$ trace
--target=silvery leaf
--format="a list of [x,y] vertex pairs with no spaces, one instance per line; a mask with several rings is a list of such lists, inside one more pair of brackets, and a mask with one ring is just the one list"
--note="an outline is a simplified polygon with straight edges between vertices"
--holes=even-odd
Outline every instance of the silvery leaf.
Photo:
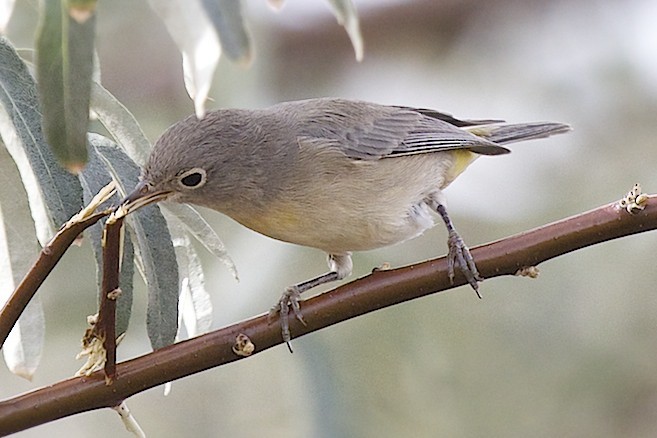
[[[172,344],[175,340],[178,324],[178,268],[171,238],[166,221],[156,205],[141,208],[127,217],[135,237],[149,294],[147,313],[147,331],[154,349]],[[123,191],[128,191],[138,183],[139,168],[124,152],[109,140],[99,135],[91,134],[88,139],[114,179]]]
[[165,214],[169,213],[181,222],[182,227],[192,236],[197,240],[212,254],[227,266],[234,278],[238,281],[238,275],[236,267],[225,246],[218,235],[192,205],[173,203],[169,202],[162,205],[162,209]]
[[184,326],[186,333],[189,338],[205,333],[211,328],[213,312],[210,296],[205,288],[203,271],[197,254],[189,239],[184,234],[180,234],[174,241],[180,271],[181,283],[179,309],[179,330]]
[[52,236],[53,224],[57,228],[82,208],[82,190],[78,179],[63,169],[57,162],[51,150],[45,142],[41,127],[41,117],[35,82],[22,61],[6,39],[0,37],[0,106],[0,134],[9,152],[16,163],[27,191],[32,215],[35,221],[39,240],[43,246]]
[[[28,204],[27,196],[16,165],[0,141],[0,272],[2,276],[0,283],[0,306],[4,304],[30,268],[40,249],[36,237],[35,229]],[[43,311],[37,294],[24,310],[5,342],[2,351],[8,367],[13,373],[30,380],[40,361],[44,342],[45,326]]]
[[148,0],[151,6],[164,22],[170,34],[182,53],[183,68],[185,85],[189,95],[194,101],[195,110],[197,117],[202,118],[205,113],[205,104],[216,68],[221,54],[221,48],[216,30],[209,18],[200,0]]
[[355,6],[351,0],[328,0],[331,5],[334,14],[340,25],[344,27],[348,34],[354,48],[356,60],[360,62],[363,58],[364,52],[364,45],[361,33],[357,11]]
[[219,36],[219,40],[222,48],[229,59],[244,65],[249,65],[252,60],[252,47],[249,34],[243,17],[241,0],[201,0],[208,17],[213,24]]
[[[121,294],[116,302],[116,336],[126,332],[128,327],[132,309],[133,296],[134,256],[134,248],[128,234],[124,232],[123,239],[121,268],[119,280],[119,286],[121,290]],[[94,135],[90,135],[90,143],[95,145],[89,148],[89,161],[86,167],[79,175],[83,188],[85,205],[98,193],[98,191],[113,180],[112,176],[109,172],[105,163],[98,155],[96,148],[106,142]],[[85,231],[88,236],[93,248],[96,261],[98,287],[99,293],[102,279],[102,237],[105,220],[101,220]],[[116,205],[119,201],[119,195],[115,194],[109,201]],[[106,140],[107,145],[111,145],[110,141]],[[92,143],[91,137],[95,138]]]
[[123,149],[131,159],[142,167],[146,162],[152,146],[134,117],[124,105],[120,102],[98,82],[92,82],[91,105],[92,110],[96,115],[98,119]]

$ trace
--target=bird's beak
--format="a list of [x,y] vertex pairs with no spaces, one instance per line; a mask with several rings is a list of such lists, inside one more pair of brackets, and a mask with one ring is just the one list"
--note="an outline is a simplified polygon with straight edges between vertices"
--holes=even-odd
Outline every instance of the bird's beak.
[[120,203],[118,208],[123,209],[124,213],[126,214],[141,208],[145,206],[165,199],[171,195],[172,191],[154,191],[147,181],[141,181],[130,194],[125,197]]

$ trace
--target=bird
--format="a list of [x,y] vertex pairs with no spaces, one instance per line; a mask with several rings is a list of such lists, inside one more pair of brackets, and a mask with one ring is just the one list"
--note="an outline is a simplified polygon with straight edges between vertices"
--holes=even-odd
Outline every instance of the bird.
[[275,239],[327,252],[329,269],[326,273],[288,287],[270,312],[270,316],[279,315],[283,340],[289,345],[291,338],[289,326],[290,310],[303,323],[300,295],[316,286],[346,278],[353,270],[352,252],[384,247],[415,238],[434,225],[434,218],[439,216],[447,230],[448,277],[453,282],[455,269],[459,270],[480,299],[479,284],[483,279],[467,246],[447,213],[444,191],[474,160],[483,155],[502,155],[510,152],[506,144],[568,132],[570,125],[552,122],[508,123],[498,119],[462,120],[436,110],[373,103],[339,98],[317,98],[280,103],[263,109],[220,109],[208,112],[201,120],[192,115],[172,125],[156,140],[136,188],[120,203],[130,211],[163,200],[203,206],[222,213],[250,229]]

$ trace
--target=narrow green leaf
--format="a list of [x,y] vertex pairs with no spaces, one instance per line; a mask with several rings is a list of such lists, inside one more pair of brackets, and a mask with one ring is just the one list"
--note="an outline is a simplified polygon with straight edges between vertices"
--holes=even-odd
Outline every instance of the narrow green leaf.
[[130,215],[136,217],[131,221],[136,235],[140,254],[149,291],[147,314],[147,330],[152,347],[156,349],[172,344],[175,340],[178,329],[178,299],[179,295],[178,282],[178,269],[170,234],[166,223],[156,205],[145,207]]
[[[149,294],[147,313],[147,331],[154,350],[175,342],[178,324],[178,267],[174,250],[167,224],[158,207],[153,205],[141,209],[131,214],[127,218],[136,238],[136,249],[141,259]],[[125,193],[137,184],[140,172],[139,168],[124,152],[108,139],[96,134],[89,134],[90,145],[94,148],[114,179]]]
[[[132,310],[133,294],[134,258],[134,247],[128,234],[124,232],[123,241],[123,247],[119,285],[122,292],[116,302],[116,332],[117,336],[127,331]],[[79,175],[84,191],[84,203],[88,203],[98,192],[101,188],[107,185],[113,179],[104,162],[99,156],[95,147],[89,147],[89,161],[87,165]],[[85,231],[92,245],[94,252],[97,268],[98,290],[100,294],[102,274],[102,239],[105,220],[103,219]],[[120,195],[116,194],[107,202],[116,206],[120,200]],[[97,144],[101,140],[96,139]]]
[[181,228],[192,236],[199,242],[213,255],[226,265],[236,280],[238,280],[238,276],[237,269],[226,248],[222,241],[215,231],[199,213],[195,208],[187,204],[169,203],[162,206],[162,211],[170,224],[180,224]]
[[91,106],[92,110],[97,115],[98,119],[132,160],[141,166],[145,164],[152,148],[150,143],[137,121],[127,108],[99,83],[95,81],[92,83]]
[[179,333],[183,326],[189,338],[202,334],[210,330],[213,316],[213,309],[210,296],[205,288],[205,280],[198,254],[183,230],[173,227],[172,232],[174,236],[174,246],[178,262],[181,281],[181,286],[179,308]]
[[214,27],[210,21],[205,10],[199,0],[149,0],[152,9],[159,15],[182,54],[185,87],[189,95],[194,101],[195,110],[197,117],[202,118],[205,113],[205,104],[219,58],[221,54],[221,48],[217,34]]
[[[94,68],[95,13],[91,9],[80,8],[71,9],[64,19],[64,23],[68,23],[68,29],[67,44],[64,61],[64,84],[67,137],[69,157],[66,168],[76,173],[82,170],[87,160],[87,134],[89,123],[89,115],[91,84]],[[84,3],[96,3],[87,1]],[[73,11],[77,11],[74,15]]]
[[73,173],[79,173],[87,161],[86,133],[88,128],[89,106],[91,81],[93,73],[93,62],[95,22],[94,10],[69,9],[63,0],[43,0],[42,17],[37,36],[37,75],[39,79],[39,89],[44,118],[43,123],[46,136],[58,159],[66,169]]
[[219,36],[220,43],[227,56],[234,61],[246,65],[250,64],[252,60],[252,48],[251,39],[243,17],[241,0],[201,0],[203,6],[210,20],[214,26]]
[[364,45],[361,33],[357,11],[355,6],[351,0],[328,0],[331,5],[331,8],[339,24],[343,26],[347,32],[354,48],[356,60],[358,61],[362,61],[364,53]]
[[44,140],[41,125],[42,118],[39,109],[36,85],[26,66],[6,38],[0,38],[0,121],[0,133],[12,157],[17,164],[23,181],[27,189],[32,214],[37,224],[37,231],[40,242],[45,243],[52,234],[52,222],[57,228],[82,208],[82,189],[78,179],[64,170],[57,162],[52,151]]
[[[16,165],[0,141],[0,277],[0,305],[4,304],[23,277],[29,270],[40,249],[36,237],[34,225],[28,204],[26,192]],[[29,380],[38,367],[44,343],[45,325],[42,307],[37,295],[27,306],[7,338],[2,349],[7,366],[12,372]]]

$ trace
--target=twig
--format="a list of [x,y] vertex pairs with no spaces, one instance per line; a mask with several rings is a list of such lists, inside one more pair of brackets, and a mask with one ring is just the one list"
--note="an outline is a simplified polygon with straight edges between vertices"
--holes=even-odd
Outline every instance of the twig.
[[0,348],[23,311],[38,289],[64,254],[67,249],[84,230],[109,214],[109,211],[103,211],[91,215],[81,220],[67,223],[41,251],[36,261],[0,311]]
[[0,311],[0,348],[2,347],[11,330],[29,302],[68,248],[83,231],[111,212],[109,209],[95,213],[99,206],[112,197],[116,190],[114,182],[110,182],[100,190],[87,205],[64,224],[56,234],[41,251],[38,258]]
[[[73,378],[0,402],[0,435],[15,432],[74,414],[104,407],[113,407],[130,396],[166,382],[241,359],[247,355],[234,352],[236,342],[243,346],[246,337],[254,347],[253,355],[282,343],[279,324],[269,324],[266,314],[251,319],[156,351],[117,365],[117,377],[110,387],[105,384],[102,373],[96,372],[89,377]],[[495,242],[471,249],[481,275],[487,278],[524,272],[544,261],[590,245],[633,234],[657,229],[657,196],[642,198],[642,211],[631,214],[617,203],[612,204]],[[290,321],[291,332],[297,337],[372,311],[465,284],[465,279],[457,274],[454,285],[449,284],[445,257],[398,269],[376,271],[365,277],[302,302],[306,326],[297,321]]]
[[116,300],[120,297],[121,291],[119,284],[119,275],[121,255],[122,227],[124,216],[118,217],[112,213],[105,224],[102,237],[102,274],[100,300],[98,313],[88,318],[90,327],[86,331],[82,340],[82,351],[78,354],[77,359],[87,356],[87,362],[76,372],[75,376],[89,376],[95,371],[103,367],[105,375],[106,384],[111,384],[115,376],[116,370]]
[[96,335],[103,341],[103,346],[106,353],[106,360],[104,368],[106,383],[110,384],[115,377],[116,367],[116,336],[115,332],[116,318],[116,299],[120,296],[119,281],[121,231],[124,217],[116,218],[112,214],[105,224],[103,239],[103,270],[101,290],[101,300],[97,323],[94,327],[97,331]]

